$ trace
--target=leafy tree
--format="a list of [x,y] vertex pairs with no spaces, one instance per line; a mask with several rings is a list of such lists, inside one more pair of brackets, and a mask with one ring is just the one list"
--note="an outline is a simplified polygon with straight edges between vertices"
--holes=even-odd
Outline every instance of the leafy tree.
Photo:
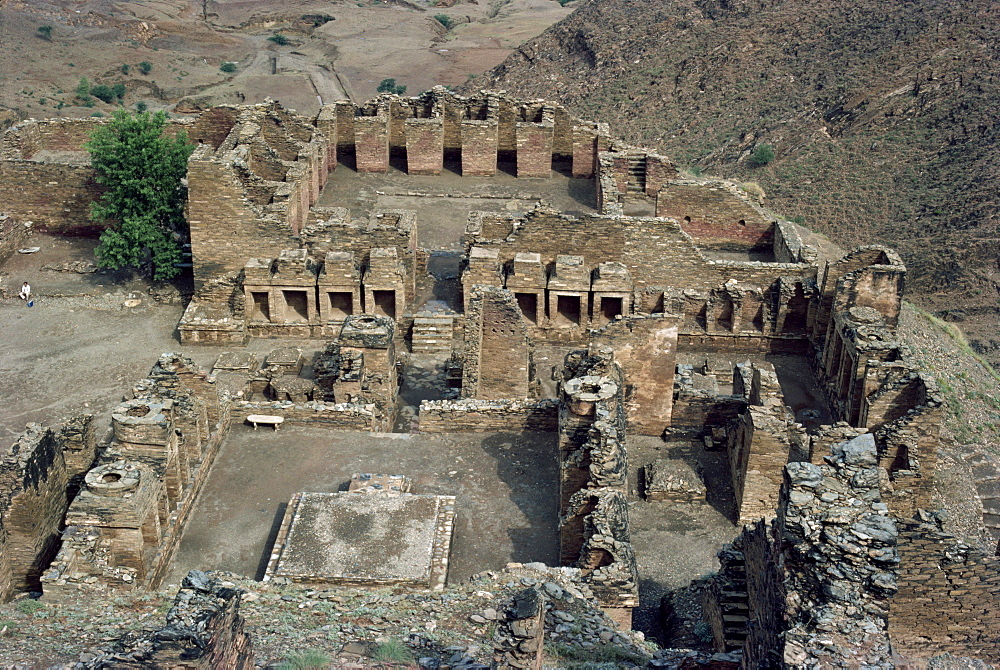
[[131,67],[128,63],[123,63],[120,69],[123,74],[127,75],[130,73]]
[[153,64],[147,61],[141,61],[137,66],[140,71],[143,75],[148,75],[153,68]]
[[395,78],[387,78],[382,80],[377,88],[377,92],[383,93],[383,92],[401,95],[405,93],[407,87],[404,85],[397,85]]
[[117,110],[110,121],[93,132],[87,144],[98,183],[106,187],[106,192],[91,207],[91,219],[112,224],[100,235],[100,243],[96,250],[99,267],[115,268],[150,266],[152,277],[157,280],[172,278],[181,272],[173,265],[182,259],[178,239],[186,226],[183,211],[186,192],[181,182],[186,173],[187,160],[194,148],[182,131],[173,137],[163,134],[168,119],[164,112],[131,114],[124,110]]
[[236,63],[227,61],[220,64],[220,71],[227,73],[232,73],[236,72],[237,68]]
[[101,84],[95,84],[90,89],[90,94],[104,102],[109,103],[113,101],[115,97],[111,87]]
[[111,88],[112,93],[117,100],[122,100],[126,94],[127,90],[124,84],[120,82],[114,84]]
[[144,101],[140,100],[135,103],[135,108],[137,112],[145,112],[148,108],[148,104]]
[[91,86],[89,80],[85,77],[81,77],[75,92],[76,97],[83,101],[89,100],[91,92]]
[[774,160],[775,156],[773,148],[768,144],[760,144],[755,149],[749,161],[752,167],[759,167],[767,165]]
[[280,33],[276,33],[268,38],[267,39],[275,44],[282,46],[290,44],[289,38],[284,35]]
[[40,36],[47,41],[51,41],[51,37],[53,29],[52,26],[46,25],[38,26],[37,30]]

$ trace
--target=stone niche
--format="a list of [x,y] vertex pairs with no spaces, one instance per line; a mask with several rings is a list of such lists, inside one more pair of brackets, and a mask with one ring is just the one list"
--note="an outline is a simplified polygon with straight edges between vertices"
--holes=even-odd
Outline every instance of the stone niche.
[[351,586],[380,586],[391,585],[440,590],[445,585],[455,511],[455,496],[417,495],[364,488],[359,491],[336,493],[297,493],[290,501],[276,540],[265,576],[265,582],[281,576],[297,583]]

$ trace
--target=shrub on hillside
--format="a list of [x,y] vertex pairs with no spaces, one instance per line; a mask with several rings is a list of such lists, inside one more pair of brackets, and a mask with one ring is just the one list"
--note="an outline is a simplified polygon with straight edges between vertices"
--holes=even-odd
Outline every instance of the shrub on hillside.
[[774,160],[775,156],[773,148],[768,144],[761,144],[756,147],[751,156],[750,161],[750,165],[753,167],[759,167],[767,165]]

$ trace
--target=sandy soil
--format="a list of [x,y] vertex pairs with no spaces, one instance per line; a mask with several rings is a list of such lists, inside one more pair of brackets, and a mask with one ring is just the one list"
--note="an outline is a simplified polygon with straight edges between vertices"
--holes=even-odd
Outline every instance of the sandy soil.
[[[427,0],[342,2],[241,0],[229,1],[156,0],[149,2],[117,2],[113,0],[6,0],[0,4],[0,41],[8,74],[0,78],[0,107],[12,108],[21,118],[107,114],[117,106],[93,99],[87,107],[74,95],[81,76],[106,85],[122,82],[128,90],[123,102],[127,107],[144,100],[152,109],[163,108],[191,111],[221,103],[255,103],[270,97],[304,114],[316,113],[321,103],[350,98],[360,102],[373,95],[382,79],[393,78],[412,95],[436,85],[457,85],[500,63],[511,51],[572,11],[553,0],[496,0],[479,4],[474,0],[437,8]],[[333,18],[319,27],[300,19],[306,14]],[[237,72],[226,75],[218,67],[226,61],[237,63]],[[280,46],[267,39],[278,32],[288,37],[290,43]],[[447,30],[434,16],[447,15],[455,24]],[[153,66],[146,76],[135,67],[143,60]],[[45,39],[38,31],[39,26],[51,26],[51,39]]]
[[[182,310],[179,293],[172,287],[154,287],[143,281],[134,281],[108,274],[63,272],[43,268],[76,261],[89,262],[93,260],[93,240],[34,235],[30,245],[42,247],[39,253],[13,256],[0,273],[0,367],[0,452],[4,451],[29,421],[52,425],[74,414],[88,412],[104,418],[136,380],[145,376],[161,352],[180,349],[174,331]],[[30,308],[16,296],[22,280],[33,286],[34,306]],[[162,299],[175,304],[157,303],[150,289]]]

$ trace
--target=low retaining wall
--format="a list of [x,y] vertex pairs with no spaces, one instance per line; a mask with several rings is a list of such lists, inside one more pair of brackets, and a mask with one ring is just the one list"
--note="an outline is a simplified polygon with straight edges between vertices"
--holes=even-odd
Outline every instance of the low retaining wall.
[[488,400],[467,399],[454,401],[442,400],[423,400],[417,417],[420,432],[451,432],[556,431],[558,421],[558,402],[552,399],[534,400]]
[[372,406],[353,403],[329,403],[318,401],[308,401],[304,403],[293,403],[289,401],[259,402],[233,401],[231,408],[231,415],[234,422],[245,422],[248,415],[255,414],[281,416],[286,423],[318,423],[343,429],[364,430],[374,430],[379,419],[376,409]]

